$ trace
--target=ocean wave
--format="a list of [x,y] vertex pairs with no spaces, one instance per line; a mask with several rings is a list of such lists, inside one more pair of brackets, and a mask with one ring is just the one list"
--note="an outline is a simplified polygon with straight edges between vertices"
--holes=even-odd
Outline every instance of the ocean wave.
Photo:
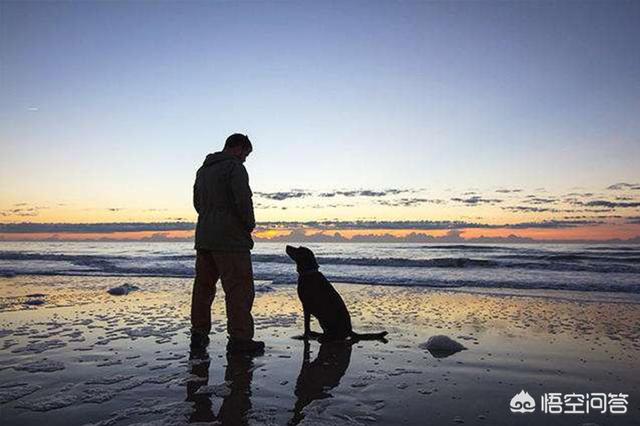
[[[316,256],[320,265],[357,266],[376,268],[429,268],[458,270],[487,269],[519,269],[549,271],[574,271],[579,272],[640,274],[640,257],[599,256],[576,253],[548,253],[544,254],[516,253],[495,255],[488,258],[454,257],[440,257],[425,259],[412,259],[404,257],[348,257]],[[77,254],[62,254],[0,251],[0,262],[22,265],[28,265],[40,262],[47,262],[52,270],[65,268],[65,264],[70,264],[88,271],[124,274],[162,274],[169,270],[187,271],[193,268],[194,254],[176,255],[140,255],[136,256]],[[253,263],[293,265],[293,261],[287,255],[271,254],[252,254]]]
[[[360,276],[362,275],[337,275],[329,273],[324,274],[332,283],[358,284],[406,287],[448,288],[463,288],[467,287],[493,289],[549,290],[626,293],[640,294],[640,283],[619,283],[614,280],[610,282],[577,282],[572,280],[556,281],[543,280],[534,282],[528,281],[485,279],[457,279],[412,277],[387,274]],[[116,276],[178,278],[193,278],[194,274],[193,268],[171,268],[162,270],[143,268],[121,272],[95,271],[87,273],[86,271],[62,270],[57,271],[48,269],[24,271],[10,271],[0,268],[0,277],[11,278],[21,275],[66,276]],[[294,272],[257,272],[253,275],[256,281],[266,281],[275,286],[280,285],[292,285],[297,283],[298,274]]]
[[640,264],[640,257],[623,255],[612,256],[608,253],[607,255],[599,255],[591,253],[587,254],[583,253],[561,253],[557,254],[513,254],[497,255],[493,258],[500,260],[500,259],[523,260],[533,260],[553,262],[562,261],[569,262],[588,261],[601,263],[608,262],[621,262],[635,264]]
[[[481,245],[467,244],[446,244],[444,245],[427,245],[419,246],[420,249],[446,250],[453,250],[486,251],[500,251],[509,250],[509,248],[500,246]],[[415,247],[407,247],[406,248],[412,249]]]

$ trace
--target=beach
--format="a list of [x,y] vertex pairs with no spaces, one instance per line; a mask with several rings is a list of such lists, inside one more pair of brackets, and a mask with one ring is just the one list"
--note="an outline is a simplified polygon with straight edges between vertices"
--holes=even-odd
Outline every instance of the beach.
[[[301,341],[302,316],[294,285],[274,285],[268,281],[257,281],[254,309],[256,336],[267,344],[264,356],[227,356],[223,294],[220,288],[213,308],[214,330],[206,352],[189,352],[189,312],[191,279],[163,277],[21,276],[0,279],[0,416],[3,425],[243,424],[350,424],[484,424],[635,425],[640,421],[638,368],[640,363],[640,297],[636,294],[601,293],[551,290],[451,289],[335,284],[350,311],[356,332],[389,331],[388,342],[321,343]],[[553,414],[540,411],[540,398],[548,393],[574,394],[607,393],[627,395],[626,413]],[[467,348],[444,358],[436,356],[422,347],[433,335],[447,335]],[[510,400],[524,389],[538,403],[534,413],[511,413]],[[125,295],[113,296],[106,290],[126,284],[140,288]],[[312,320],[312,328],[319,331],[319,325]]]

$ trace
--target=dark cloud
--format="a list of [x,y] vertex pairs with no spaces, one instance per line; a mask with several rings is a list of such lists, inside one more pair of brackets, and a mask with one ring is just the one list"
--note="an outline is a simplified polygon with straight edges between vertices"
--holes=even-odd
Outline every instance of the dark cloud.
[[521,189],[498,189],[494,192],[501,193],[518,193],[524,191]]
[[41,223],[34,223],[24,222],[26,223],[4,224],[0,224],[0,233],[101,233],[124,232],[156,231],[191,230],[195,229],[195,224],[190,222],[165,222],[143,223],[95,223],[91,224]]
[[565,197],[590,197],[594,195],[594,193],[587,192],[585,193],[581,193],[573,192],[565,195],[567,196]]
[[301,190],[290,190],[292,191],[274,192],[269,193],[267,192],[255,192],[255,195],[259,197],[272,200],[281,201],[288,199],[297,198],[301,198],[306,197],[311,195],[311,193],[307,191]]
[[549,204],[557,202],[557,199],[548,197],[544,198],[536,196],[529,195],[528,197],[527,195],[525,202],[531,204]]
[[413,229],[414,230],[432,230],[471,229],[496,229],[505,228],[514,229],[537,228],[570,228],[580,226],[599,224],[603,222],[591,220],[571,220],[567,221],[559,220],[552,220],[536,222],[527,222],[511,224],[485,224],[474,222],[456,221],[363,221],[322,221],[300,222],[266,222],[258,224],[265,229],[290,229],[294,228],[305,229],[336,230],[355,230],[378,229],[401,230]]
[[572,228],[582,226],[586,226],[600,224],[605,223],[601,221],[591,220],[547,220],[549,221],[519,223],[501,226],[501,227],[513,229],[524,229],[528,228],[547,229]]
[[347,197],[383,197],[397,195],[405,193],[415,192],[418,190],[404,189],[394,189],[372,190],[368,189],[350,190],[339,190],[315,193],[310,191],[299,189],[293,189],[289,191],[275,192],[255,192],[255,195],[259,197],[279,201],[291,198],[300,198],[312,196],[317,196],[323,198],[329,198],[338,196]]
[[588,207],[605,207],[610,209],[619,208],[629,208],[640,207],[640,202],[627,202],[604,200],[596,200],[586,201],[586,202],[574,200],[572,204]]
[[640,216],[633,216],[629,217],[625,217],[627,225],[628,224],[640,224]]
[[490,237],[482,236],[474,238],[465,238],[463,233],[456,230],[449,231],[446,235],[440,236],[434,236],[419,232],[412,232],[404,236],[398,236],[391,234],[363,234],[354,236],[350,239],[346,238],[338,232],[332,234],[320,233],[312,233],[308,234],[301,230],[296,229],[287,234],[278,236],[274,238],[256,239],[257,241],[300,242],[329,242],[333,243],[346,242],[366,242],[371,243],[375,242],[394,243],[401,242],[434,244],[443,243],[449,244],[454,243],[462,244],[477,243],[489,243],[493,244],[516,243],[578,243],[582,244],[589,243],[629,243],[636,244],[640,241],[640,237],[637,237],[625,240],[616,239],[604,240],[537,240],[512,234],[505,237]]
[[634,184],[622,182],[621,183],[617,183],[609,186],[605,189],[612,190],[640,190],[640,184],[634,183]]
[[321,208],[350,208],[355,207],[355,204],[354,204],[333,203],[335,204],[329,204],[325,205],[317,204],[309,206],[300,206],[300,208],[323,209]]
[[461,221],[380,221],[370,220],[348,221],[328,220],[326,221],[290,222],[263,222],[258,225],[266,229],[290,229],[294,228],[307,229],[336,230],[346,230],[379,229],[402,230],[408,229],[425,230],[444,230],[462,228],[490,228],[494,226]]
[[444,200],[438,199],[416,198],[400,198],[402,199],[382,200],[376,200],[376,203],[382,205],[386,206],[399,207],[412,207],[427,203],[436,204],[440,204],[444,203]]
[[[335,230],[377,230],[381,229],[394,230],[414,230],[418,231],[464,229],[500,229],[551,228],[568,228],[598,224],[603,222],[586,218],[571,220],[552,220],[537,222],[526,222],[511,224],[485,224],[477,222],[461,221],[385,221],[367,220],[347,221],[331,220],[300,222],[292,221],[270,222],[258,222],[259,229],[280,229],[284,230],[299,229],[314,229],[326,231]],[[151,231],[160,233],[171,231],[191,231],[195,229],[195,223],[184,221],[184,218],[173,218],[176,220],[169,222],[137,223],[102,223],[84,224],[62,223],[32,223],[28,222],[7,224],[0,224],[0,233],[102,233]],[[632,217],[627,220],[637,221],[638,217]]]
[[113,212],[118,212],[124,210],[124,208],[110,207],[112,208],[107,208],[108,211]]
[[574,215],[570,216],[564,216],[563,219],[614,219],[618,219],[625,218],[624,216],[620,215]]
[[615,210],[614,208],[588,208],[581,211],[592,213],[602,213],[611,212]]
[[468,205],[489,204],[500,203],[504,201],[500,199],[494,199],[484,198],[480,196],[473,196],[466,198],[461,198],[457,197],[451,198],[451,201],[460,202]]
[[506,207],[501,207],[505,210],[515,212],[533,212],[537,213],[546,212],[551,212],[556,213],[562,211],[559,209],[547,208],[543,207],[527,206],[510,206]]
[[413,192],[412,190],[400,189],[387,189],[383,190],[345,190],[325,192],[319,193],[318,196],[323,197],[333,197],[337,196],[352,197],[382,197],[394,195],[398,195],[404,193]]
[[37,206],[27,207],[28,203],[19,203],[14,205],[15,208],[8,209],[0,211],[0,216],[5,217],[15,216],[22,217],[31,217],[38,216],[41,210],[45,210],[49,208],[45,206]]

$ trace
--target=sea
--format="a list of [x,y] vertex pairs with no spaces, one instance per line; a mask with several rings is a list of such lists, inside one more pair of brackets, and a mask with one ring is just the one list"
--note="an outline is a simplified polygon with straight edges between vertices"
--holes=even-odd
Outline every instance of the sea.
[[[530,244],[457,244],[383,243],[310,243],[304,244],[315,252],[321,270],[329,280],[336,283],[449,288],[502,289],[534,289],[626,293],[640,294],[640,245]],[[169,277],[193,277],[195,256],[192,243],[182,242],[0,242],[0,276],[7,278],[26,275],[35,276],[70,276]],[[257,243],[252,253],[255,279],[273,286],[297,283],[297,275],[293,261],[285,254],[285,243]]]

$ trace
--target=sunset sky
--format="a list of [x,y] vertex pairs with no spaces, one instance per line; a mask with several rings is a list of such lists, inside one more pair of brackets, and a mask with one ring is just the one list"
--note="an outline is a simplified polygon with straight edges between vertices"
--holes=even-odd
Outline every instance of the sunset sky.
[[1,1],[0,14],[0,238],[100,238],[189,237],[196,216],[190,201],[195,172],[207,153],[220,150],[228,134],[248,133],[255,147],[247,162],[261,235],[266,238],[301,229],[348,235],[388,233],[401,236],[414,232],[437,236],[460,230],[463,237],[515,235],[540,239],[625,239],[640,236],[640,2],[459,2],[21,2]]

